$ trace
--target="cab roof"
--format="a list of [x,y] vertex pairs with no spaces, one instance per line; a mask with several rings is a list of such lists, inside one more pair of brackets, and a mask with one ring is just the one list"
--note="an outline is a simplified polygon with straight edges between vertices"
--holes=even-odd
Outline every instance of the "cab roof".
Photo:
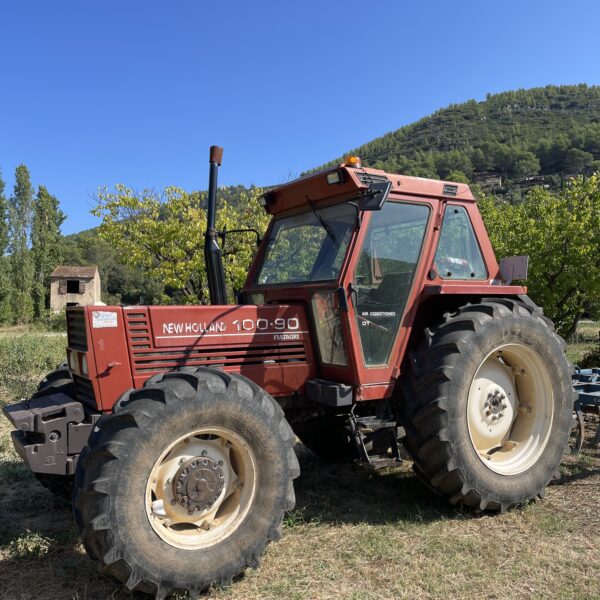
[[372,183],[388,180],[392,182],[391,193],[427,198],[444,198],[459,201],[475,202],[475,200],[467,184],[387,173],[382,170],[370,168],[352,167],[343,164],[338,166],[315,172],[285,184],[266,193],[264,202],[266,211],[273,215],[295,209],[307,204],[336,199],[343,200],[350,199],[367,190]]

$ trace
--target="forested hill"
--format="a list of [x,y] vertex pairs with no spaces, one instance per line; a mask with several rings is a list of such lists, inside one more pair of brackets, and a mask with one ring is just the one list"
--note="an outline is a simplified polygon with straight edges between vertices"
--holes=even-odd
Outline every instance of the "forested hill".
[[[552,86],[507,92],[487,96],[486,100],[479,102],[472,100],[445,108],[410,125],[398,129],[350,151],[360,156],[365,166],[373,166],[394,172],[425,177],[446,178],[463,174],[470,181],[495,184],[500,189],[530,182],[541,182],[542,177],[552,187],[559,184],[563,176],[600,170],[600,87],[582,85]],[[340,157],[329,164],[340,162]]]

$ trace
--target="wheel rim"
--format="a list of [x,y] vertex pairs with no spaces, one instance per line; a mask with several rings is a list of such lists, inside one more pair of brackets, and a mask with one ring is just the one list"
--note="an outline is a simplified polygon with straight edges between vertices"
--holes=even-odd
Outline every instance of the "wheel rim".
[[487,356],[478,368],[469,390],[467,409],[467,421],[471,443],[481,461],[491,470],[502,475],[517,475],[529,469],[540,458],[549,439],[554,413],[554,400],[550,379],[550,374],[536,351],[522,344],[507,344],[497,348]]
[[146,487],[146,510],[151,526],[162,540],[175,547],[186,549],[198,549],[214,545],[233,533],[244,519],[251,505],[256,490],[256,460],[252,450],[244,439],[233,431],[219,427],[204,427],[190,432],[172,443],[161,455],[152,468]]

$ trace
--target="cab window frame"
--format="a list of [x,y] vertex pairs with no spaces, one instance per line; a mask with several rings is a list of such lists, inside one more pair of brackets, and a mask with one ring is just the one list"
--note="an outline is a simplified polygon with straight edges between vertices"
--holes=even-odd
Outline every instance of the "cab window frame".
[[[477,281],[479,282],[487,280],[489,276],[489,272],[483,251],[475,230],[471,217],[470,212],[464,205],[456,203],[447,203],[442,218],[441,226],[436,248],[433,259],[433,266],[439,278],[446,281]],[[462,211],[466,218],[465,222],[468,226],[468,228],[474,242],[473,247],[478,253],[482,268],[482,274],[478,276],[473,276],[447,275],[448,270],[441,269],[438,265],[438,256],[443,238],[446,219],[449,210],[453,210],[456,212]]]

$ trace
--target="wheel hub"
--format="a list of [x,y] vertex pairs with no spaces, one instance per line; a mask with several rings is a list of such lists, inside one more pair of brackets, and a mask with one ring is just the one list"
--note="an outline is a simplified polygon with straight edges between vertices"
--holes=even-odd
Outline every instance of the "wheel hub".
[[497,388],[487,393],[487,400],[484,402],[485,416],[494,420],[502,418],[504,414],[504,410],[508,409],[508,403],[506,399],[506,394],[498,388]]
[[192,458],[183,463],[173,479],[173,495],[177,503],[186,509],[190,515],[197,511],[201,512],[213,506],[222,493],[225,483],[225,475],[222,467],[224,461],[216,461],[208,456]]

